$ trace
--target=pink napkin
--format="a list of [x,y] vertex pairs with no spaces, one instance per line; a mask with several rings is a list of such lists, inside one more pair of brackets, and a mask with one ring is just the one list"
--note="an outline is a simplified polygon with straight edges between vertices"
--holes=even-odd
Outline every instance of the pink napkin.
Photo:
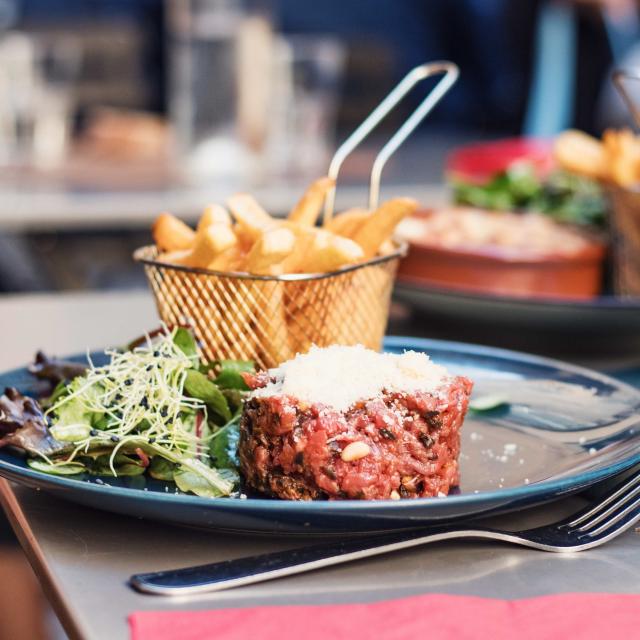
[[562,594],[512,601],[449,595],[425,595],[396,600],[365,604],[259,607],[243,609],[224,609],[208,611],[153,611],[135,612],[129,618],[132,640],[424,640],[558,640],[568,638],[575,640],[629,639],[640,636],[640,596],[611,594]]

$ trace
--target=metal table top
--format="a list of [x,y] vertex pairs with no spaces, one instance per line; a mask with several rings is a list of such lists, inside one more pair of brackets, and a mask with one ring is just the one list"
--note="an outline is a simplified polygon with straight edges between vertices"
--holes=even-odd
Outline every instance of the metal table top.
[[[0,481],[0,497],[26,552],[60,620],[72,639],[115,640],[128,638],[126,617],[135,610],[190,610],[277,604],[309,604],[357,602],[393,598],[422,593],[443,593],[502,598],[518,598],[565,592],[640,593],[640,538],[632,531],[604,547],[580,554],[556,555],[494,543],[463,542],[442,543],[261,584],[209,595],[178,599],[137,594],[125,584],[132,573],[204,563],[306,544],[298,538],[243,537],[189,529],[128,518],[73,505],[39,492]],[[555,518],[569,509],[569,500],[512,517],[502,517],[502,522],[515,528]],[[571,506],[578,507],[579,498],[572,498]]]
[[[55,499],[44,493],[0,481],[0,497],[25,550],[67,632],[73,638],[109,640],[127,637],[126,617],[133,611],[147,609],[204,609],[262,604],[349,602],[399,597],[429,592],[515,598],[570,591],[640,593],[640,538],[631,531],[607,546],[581,554],[560,556],[493,543],[461,542],[440,544],[235,590],[181,600],[139,595],[125,584],[132,573],[203,563],[304,544],[300,539],[232,536],[142,521],[93,510]],[[145,292],[109,294],[88,294],[18,297],[0,299],[0,312],[6,337],[0,364],[3,369],[28,361],[35,347],[42,346],[60,354],[111,344],[121,344],[157,322],[151,299]],[[581,499],[575,498],[490,522],[518,527],[550,520],[577,507]]]
[[[206,203],[223,202],[235,191],[250,191],[266,210],[274,214],[283,214],[291,208],[314,177],[287,176],[257,179],[212,179],[203,184],[173,183],[160,173],[156,186],[117,186],[106,184],[103,178],[87,185],[68,183],[51,177],[43,182],[19,176],[15,179],[0,172],[0,232],[80,231],[106,229],[147,228],[161,211],[170,211],[191,223],[197,221]],[[442,185],[442,170],[447,154],[457,145],[476,140],[464,134],[444,135],[429,133],[412,137],[392,159],[385,170],[382,194],[383,199],[401,195],[413,197],[426,206],[437,206],[448,202],[448,189]],[[354,156],[342,174],[337,206],[344,209],[367,204],[369,173],[374,154],[384,141],[374,136]],[[132,178],[135,184],[135,167]]]

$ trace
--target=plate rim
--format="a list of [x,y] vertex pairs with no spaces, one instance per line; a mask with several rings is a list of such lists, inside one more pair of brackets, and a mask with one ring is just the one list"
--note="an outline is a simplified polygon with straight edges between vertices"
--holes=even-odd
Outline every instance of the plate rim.
[[625,311],[629,313],[640,313],[640,297],[628,297],[612,295],[602,295],[589,299],[556,298],[539,296],[535,297],[521,297],[505,295],[439,286],[425,282],[412,281],[399,276],[395,284],[397,290],[406,290],[413,293],[421,293],[441,295],[452,298],[465,299],[477,302],[506,304],[524,307],[529,306],[545,307],[557,310],[568,308],[575,310],[586,309],[608,311]]
[[[271,509],[293,515],[298,514],[320,515],[330,503],[332,513],[361,515],[365,512],[375,510],[377,517],[389,512],[399,516],[405,511],[408,517],[415,509],[426,508],[431,504],[454,503],[461,507],[481,503],[491,507],[521,499],[541,502],[559,495],[590,486],[624,471],[640,463],[640,451],[601,468],[584,471],[577,474],[538,482],[474,493],[455,494],[440,498],[417,498],[410,500],[355,500],[315,501],[275,500],[260,498],[204,498],[193,495],[153,491],[101,484],[59,476],[50,475],[0,459],[0,477],[5,471],[12,475],[12,480],[20,483],[15,477],[42,483],[43,488],[78,490],[96,495],[119,494],[126,498],[141,499],[167,505],[188,505],[193,507],[228,508],[241,512],[252,512],[255,508]],[[429,349],[444,349],[454,353],[462,353],[487,356],[559,368],[613,385],[637,397],[640,405],[640,390],[620,380],[594,370],[555,359],[519,351],[463,342],[405,336],[385,336],[383,348],[419,350],[429,353]],[[1,379],[26,373],[26,367],[18,367],[0,373]],[[68,358],[82,358],[84,354],[74,354]],[[89,353],[101,353],[98,349]]]

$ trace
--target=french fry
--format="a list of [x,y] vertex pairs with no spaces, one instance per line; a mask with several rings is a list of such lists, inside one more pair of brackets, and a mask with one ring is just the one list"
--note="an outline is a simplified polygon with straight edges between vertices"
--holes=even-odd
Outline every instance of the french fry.
[[395,252],[397,247],[391,239],[388,239],[383,242],[378,251],[378,254],[382,256],[386,256],[391,254]]
[[334,271],[343,267],[359,262],[364,258],[364,254],[360,246],[352,240],[318,229],[315,233],[314,240],[310,247],[308,254],[305,258],[301,267],[301,272],[312,273],[322,273]]
[[243,232],[253,240],[258,240],[262,234],[274,225],[274,220],[257,202],[251,195],[247,194],[239,193],[228,199],[227,203],[238,224],[243,228]]
[[260,295],[255,297],[254,310],[256,317],[262,316],[263,320],[258,322],[255,328],[259,343],[264,352],[262,356],[266,361],[274,362],[279,364],[293,357],[296,353],[291,350],[289,331],[287,321],[285,302],[285,286],[290,283],[274,280],[268,280],[259,283]]
[[335,180],[328,177],[322,177],[311,184],[298,202],[289,214],[288,220],[302,225],[311,227],[315,225],[320,214],[324,200],[329,189],[335,186]]
[[[253,320],[249,293],[243,281],[230,284],[228,279],[218,278],[212,281],[207,274],[189,273],[185,275],[191,286],[180,286],[177,290],[182,299],[179,309],[188,309],[196,329],[196,333],[203,343],[205,355],[208,359],[254,359],[257,346],[254,334],[248,328]],[[205,289],[208,295],[200,295]],[[217,300],[218,304],[212,304],[212,300]]]
[[324,227],[327,230],[344,237],[353,238],[358,229],[371,214],[369,210],[362,208],[352,208],[333,217]]
[[364,257],[362,249],[352,240],[334,234],[328,231],[314,227],[306,227],[289,223],[288,228],[294,233],[296,240],[294,249],[279,265],[283,273],[319,273],[333,271],[350,264],[361,261]]
[[418,204],[415,200],[408,198],[395,198],[384,203],[365,220],[354,235],[353,240],[363,248],[365,260],[375,256],[381,245],[390,238],[396,226],[401,220],[417,210]]
[[[289,282],[286,300],[289,344],[292,353],[306,353],[312,345],[325,346],[332,344],[354,344],[340,333],[340,327],[344,329],[343,333],[348,333],[352,323],[348,321],[352,314],[354,301],[351,296],[349,284],[354,272],[340,275],[337,280],[306,282]],[[323,299],[323,304],[316,303],[319,297]]]
[[206,207],[198,222],[196,230],[198,232],[214,224],[224,224],[231,227],[232,221],[230,216],[225,208],[217,204],[213,204]]
[[296,236],[289,228],[283,227],[276,227],[269,230],[265,231],[255,243],[249,252],[247,258],[247,268],[250,273],[254,273],[260,275],[276,275],[278,271],[277,265],[283,262],[286,257],[292,253],[296,245]]
[[207,266],[207,268],[215,271],[238,272],[246,271],[246,260],[247,256],[240,246],[236,245],[225,250],[218,254]]
[[566,170],[596,179],[605,179],[609,176],[608,156],[605,145],[595,138],[577,130],[568,130],[559,135],[556,139],[554,145],[554,156],[559,165]]
[[278,267],[281,273],[298,273],[302,272],[302,266],[309,254],[310,248],[314,241],[317,229],[310,227],[305,227],[294,223],[284,222],[283,226],[288,229],[294,234],[295,240],[295,244],[291,253],[285,257]]
[[205,228],[196,234],[196,239],[192,251],[185,259],[183,265],[200,268],[205,268],[212,263],[215,257],[228,249],[237,245],[237,238],[232,228],[224,223],[216,223]]
[[605,155],[610,159],[612,159],[619,155],[621,150],[620,139],[620,131],[613,129],[607,129],[603,134],[602,139],[602,143]]
[[611,173],[612,177],[617,184],[623,187],[628,188],[632,187],[640,183],[640,157],[636,156],[621,156],[611,165]]
[[195,232],[186,224],[171,214],[167,213],[161,213],[152,225],[152,235],[155,243],[161,252],[169,252],[183,250],[191,248],[195,240]]
[[621,131],[609,130],[605,131],[603,138],[603,143],[609,158],[610,170],[611,178],[619,185],[623,187],[630,187],[636,184],[640,181],[640,141],[630,130],[626,129]]
[[309,347],[309,336],[312,332],[309,329],[309,325],[315,320],[310,314],[312,311],[308,303],[308,294],[310,290],[306,282],[297,282],[293,281],[286,283],[284,302],[288,344],[290,349],[293,354],[306,352]]
[[233,229],[238,239],[238,243],[239,245],[245,253],[248,253],[252,247],[255,241],[255,237],[246,231],[244,227],[238,223],[233,224]]
[[[154,228],[164,260],[191,267],[238,271],[243,270],[260,275],[279,275],[287,273],[315,273],[330,272],[372,257],[384,246],[386,252],[390,252],[389,238],[397,223],[417,207],[413,200],[401,198],[384,203],[377,211],[371,213],[365,209],[351,209],[337,216],[323,229],[307,224],[314,217],[305,213],[312,210],[318,212],[322,200],[310,192],[325,193],[332,180],[324,178],[313,184],[297,208],[302,213],[294,215],[298,220],[275,221],[249,194],[237,194],[229,199],[229,205],[236,219],[234,224],[225,208],[219,205],[210,205],[203,213],[195,233],[176,218],[168,214],[160,216]],[[186,235],[192,238],[186,248],[162,250],[162,246],[175,246]],[[178,229],[178,234],[168,235],[171,229]]]
[[184,262],[188,257],[191,253],[191,249],[181,250],[161,253],[157,256],[157,260],[169,264],[184,264]]
[[[394,279],[385,265],[373,265],[364,270],[356,270],[344,273],[330,279],[308,282],[288,282],[285,299],[290,349],[293,354],[306,352],[312,344],[323,346],[334,344],[346,345],[361,344],[373,349],[379,349],[387,318],[384,305],[377,306],[388,300]],[[316,302],[320,298],[323,304]]]
[[[393,281],[385,267],[380,265],[371,265],[365,270],[357,270],[340,276],[342,283],[335,286],[325,314],[322,332],[324,344],[337,344],[348,345],[358,343],[375,350],[380,348],[379,339],[384,333],[387,319],[386,314],[380,310],[385,308],[383,301],[388,300]],[[368,309],[370,313],[363,313],[363,309]]]
[[[340,275],[340,282],[336,281],[329,292],[327,308],[322,311],[324,317],[321,332],[321,339],[323,344],[334,344],[347,345],[354,344],[353,317],[354,310],[360,303],[358,285],[358,271]],[[365,332],[361,332],[358,336],[358,341],[365,345]],[[376,319],[371,316],[371,320]]]

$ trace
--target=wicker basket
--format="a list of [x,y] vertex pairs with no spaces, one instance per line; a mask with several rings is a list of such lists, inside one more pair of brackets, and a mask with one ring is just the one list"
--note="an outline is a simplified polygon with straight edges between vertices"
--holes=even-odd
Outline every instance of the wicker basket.
[[617,294],[627,296],[640,296],[640,191],[611,186],[609,191],[612,207],[611,225],[612,229],[613,250],[614,289]]
[[294,274],[274,277],[235,273],[223,273],[168,264],[157,260],[157,249],[152,246],[141,247],[134,254],[134,260],[143,263],[162,321],[170,327],[179,324],[192,326],[201,345],[203,357],[208,360],[223,359],[251,359],[261,368],[271,368],[314,346],[362,344],[375,350],[380,349],[387,322],[391,292],[399,260],[407,252],[404,244],[390,254],[331,273],[314,275]]

